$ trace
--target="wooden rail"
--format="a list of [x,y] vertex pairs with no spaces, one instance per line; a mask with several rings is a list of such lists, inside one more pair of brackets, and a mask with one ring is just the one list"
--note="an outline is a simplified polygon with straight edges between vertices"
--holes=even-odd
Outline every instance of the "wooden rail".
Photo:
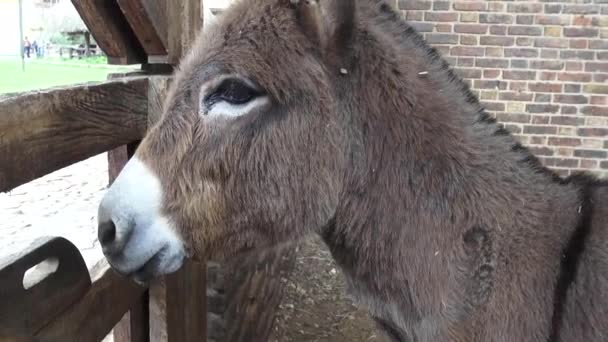
[[148,105],[148,78],[139,77],[111,81],[93,85],[81,85],[25,94],[0,100],[0,179],[0,191],[8,191],[20,185],[81,160],[142,138],[147,129]]
[[[28,248],[17,255],[6,257],[0,261],[0,277],[2,285],[0,291],[0,337],[20,336],[29,340],[46,341],[99,341],[105,337],[112,328],[141,296],[146,289],[118,275],[103,261],[94,268],[91,279],[85,263],[77,248],[66,239],[53,237],[37,239]],[[55,267],[50,266],[44,267],[44,260],[54,260]],[[25,273],[33,267],[33,272]]]

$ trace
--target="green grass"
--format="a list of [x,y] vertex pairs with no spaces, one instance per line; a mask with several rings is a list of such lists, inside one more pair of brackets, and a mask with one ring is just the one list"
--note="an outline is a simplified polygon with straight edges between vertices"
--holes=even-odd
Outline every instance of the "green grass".
[[[22,71],[21,60],[17,58],[0,58],[0,94],[7,93],[26,91],[93,81],[103,81],[107,79],[107,74],[109,73],[126,70],[123,68],[117,68],[113,69],[97,67],[93,64],[87,64],[81,61],[77,63],[67,62],[63,65],[59,64],[52,64],[48,63],[43,60],[26,60],[25,67],[25,72]],[[56,59],[51,61],[56,63],[61,61]],[[80,64],[78,65],[69,65],[71,64]]]

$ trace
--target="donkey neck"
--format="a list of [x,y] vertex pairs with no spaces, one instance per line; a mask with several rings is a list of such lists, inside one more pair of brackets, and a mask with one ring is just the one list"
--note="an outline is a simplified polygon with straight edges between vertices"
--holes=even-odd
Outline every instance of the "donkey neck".
[[[353,111],[351,134],[351,163],[340,203],[334,218],[321,233],[341,268],[356,298],[368,307],[373,315],[406,336],[416,336],[422,341],[435,339],[450,330],[471,337],[473,324],[488,319],[499,325],[500,317],[480,317],[489,305],[503,305],[503,315],[520,315],[527,302],[507,301],[510,297],[528,298],[519,293],[524,288],[538,297],[539,305],[548,307],[543,312],[551,313],[552,292],[539,288],[556,283],[562,249],[576,225],[576,210],[581,201],[576,185],[562,184],[507,132],[496,124],[482,108],[466,87],[449,69],[445,63],[411,31],[402,32],[398,42],[391,41],[384,32],[364,31],[365,47],[357,51],[359,68],[352,70],[352,90],[358,111]],[[513,328],[532,332],[545,330],[544,317]],[[513,285],[506,280],[517,274],[517,263],[525,264],[526,272],[521,277],[521,284]]]

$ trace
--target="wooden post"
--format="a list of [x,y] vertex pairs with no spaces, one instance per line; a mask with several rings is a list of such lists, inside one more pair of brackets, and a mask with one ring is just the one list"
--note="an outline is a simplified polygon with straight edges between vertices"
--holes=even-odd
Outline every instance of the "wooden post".
[[90,33],[87,31],[84,32],[85,44],[85,55],[86,57],[90,57]]

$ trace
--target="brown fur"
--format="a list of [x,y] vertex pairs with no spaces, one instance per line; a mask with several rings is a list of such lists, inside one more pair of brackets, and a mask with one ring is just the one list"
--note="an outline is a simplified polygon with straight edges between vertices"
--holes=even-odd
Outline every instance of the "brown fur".
[[[136,154],[159,175],[165,192],[165,213],[175,221],[193,257],[221,257],[291,241],[314,232],[322,235],[346,276],[350,289],[394,341],[608,341],[608,246],[608,188],[586,176],[563,180],[553,175],[487,115],[465,85],[449,69],[445,62],[384,2],[335,0],[332,4],[282,0],[242,0],[227,11],[209,33],[202,35],[181,65],[166,104],[166,115],[145,139]],[[234,119],[200,117],[198,113],[200,85],[225,73],[239,74],[258,84],[273,101],[263,109]]]

